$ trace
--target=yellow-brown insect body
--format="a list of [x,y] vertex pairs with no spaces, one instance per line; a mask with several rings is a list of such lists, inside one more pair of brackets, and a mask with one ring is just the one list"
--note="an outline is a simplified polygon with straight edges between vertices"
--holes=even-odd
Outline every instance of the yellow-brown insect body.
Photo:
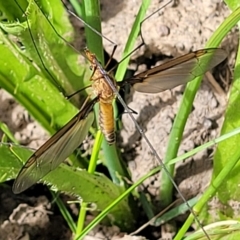
[[106,140],[110,145],[114,143],[115,141],[115,134],[114,123],[114,119],[113,108],[112,103],[106,103],[100,100],[99,119],[99,123],[101,130],[103,133],[106,139]]
[[[114,116],[112,103],[115,97],[115,95],[112,89],[107,82],[101,71],[96,63],[96,58],[95,54],[93,54],[87,49],[85,49],[85,53],[89,61],[90,61],[93,72],[92,76],[91,77],[91,81],[93,81],[92,88],[93,88],[95,93],[99,98],[99,126],[107,141],[110,145],[114,143],[115,141],[114,117]],[[108,74],[108,78],[113,82],[114,86],[116,86],[116,83],[114,79],[109,75]]]

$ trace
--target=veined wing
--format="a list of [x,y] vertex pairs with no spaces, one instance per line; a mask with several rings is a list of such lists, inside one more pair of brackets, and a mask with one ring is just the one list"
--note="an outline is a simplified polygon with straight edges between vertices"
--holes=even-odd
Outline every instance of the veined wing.
[[86,136],[88,131],[92,124],[94,119],[94,115],[92,109],[97,99],[94,99],[83,107],[78,114],[73,117],[66,125],[57,132],[35,152],[27,161],[20,171],[13,185],[13,193],[17,194],[25,190],[34,184],[42,178],[51,171],[55,169],[61,163],[79,146]]
[[[135,90],[139,92],[150,93],[157,93],[169,89],[176,87],[176,86],[184,84],[203,74],[217,65],[221,62],[227,57],[226,53],[223,49],[217,48],[211,48],[209,49],[204,49],[200,50],[178,57],[160,65],[136,75],[131,78],[126,80],[128,83],[132,84]],[[210,57],[210,61],[206,60]]]

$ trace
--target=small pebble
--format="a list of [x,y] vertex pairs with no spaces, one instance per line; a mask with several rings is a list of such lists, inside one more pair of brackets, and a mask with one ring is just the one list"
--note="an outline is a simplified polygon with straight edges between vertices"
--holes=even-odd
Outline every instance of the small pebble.
[[159,33],[160,37],[168,36],[170,33],[170,28],[168,26],[164,25],[160,25],[159,28]]

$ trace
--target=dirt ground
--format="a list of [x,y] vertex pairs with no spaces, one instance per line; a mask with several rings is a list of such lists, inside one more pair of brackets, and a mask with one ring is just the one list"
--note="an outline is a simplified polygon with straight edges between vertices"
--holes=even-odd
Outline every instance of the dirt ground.
[[[183,1],[174,1],[165,7],[152,17],[144,22],[142,29],[143,35],[146,45],[140,50],[133,54],[131,67],[138,65],[138,72],[146,68],[145,62],[150,62],[154,65],[160,63],[159,59],[168,59],[202,48],[213,32],[230,12],[222,1],[213,1],[185,0]],[[23,194],[16,196],[8,189],[1,187],[0,194],[0,239],[71,239],[71,233],[61,215],[52,202],[48,201],[52,198],[45,194],[46,188],[37,186],[38,195],[33,195],[31,190]],[[227,94],[229,87],[229,74],[226,61],[211,74],[205,77],[194,102],[194,108],[190,115],[185,129],[184,136],[180,149],[179,154],[184,153],[218,136],[223,122],[223,115],[227,102]],[[169,134],[183,94],[184,86],[180,86],[175,89],[152,95],[143,94],[132,91],[127,98],[127,105],[137,113],[135,117],[161,158],[164,157],[167,146]],[[115,56],[116,60],[121,60],[121,53],[141,1],[125,0],[118,0],[114,1],[102,0],[102,24],[103,34],[119,45]],[[153,168],[157,164],[150,151],[149,147],[135,128],[128,115],[124,114],[122,118],[123,128],[118,136],[120,146],[123,150],[123,156],[128,164],[133,182]],[[29,117],[28,113],[11,98],[8,94],[1,90],[0,95],[1,102],[0,107],[0,120],[7,123],[10,129],[15,133],[15,137],[22,143],[35,148],[45,142],[48,137],[41,127]],[[191,198],[204,190],[211,179],[212,167],[212,156],[214,148],[202,152],[176,166],[175,180],[182,194],[187,198]],[[147,239],[159,239],[161,234],[154,236],[136,237],[124,236],[117,227],[108,227],[98,226],[86,239]],[[233,57],[235,53],[237,44],[237,38],[234,30],[224,41],[222,46],[228,53],[230,64],[233,64]],[[154,176],[144,183],[145,190],[152,196],[157,196],[159,189],[159,176]],[[160,1],[153,0],[147,16],[165,4]],[[104,40],[107,52],[111,53],[113,46]],[[175,190],[175,198],[179,197]],[[76,207],[70,205],[73,211]]]

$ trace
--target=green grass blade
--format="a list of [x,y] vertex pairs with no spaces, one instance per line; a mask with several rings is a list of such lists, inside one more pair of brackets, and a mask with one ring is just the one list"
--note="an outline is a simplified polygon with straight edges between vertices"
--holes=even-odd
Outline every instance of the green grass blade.
[[16,144],[18,144],[17,140],[15,138],[10,130],[6,124],[2,122],[0,122],[0,128],[2,131],[10,141]]
[[96,54],[97,58],[103,65],[104,67],[104,57],[103,50],[102,37],[99,35],[102,32],[101,29],[100,6],[100,5],[99,1],[93,0],[84,0],[83,3],[84,19],[87,24],[88,24],[99,33],[99,34],[98,34],[91,29],[87,26],[85,26],[85,31],[87,43],[87,47],[89,48],[92,53]]
[[[189,211],[189,210],[185,203],[183,203],[173,208],[165,213],[161,216],[155,219],[153,224],[151,225],[158,226],[159,226],[179,216],[180,215],[185,213]],[[188,201],[189,206],[194,206],[197,202],[199,198],[199,196],[197,197],[195,197],[189,200]]]
[[[211,240],[233,240],[238,239],[240,232],[240,221],[228,220],[227,221],[223,221],[214,223],[206,226],[205,229],[208,233]],[[200,229],[192,234],[186,237],[185,240],[203,240],[207,239],[203,232]]]
[[[197,215],[198,215],[205,205],[216,193],[218,189],[222,184],[224,179],[228,176],[231,171],[235,166],[239,160],[240,156],[240,150],[238,147],[238,151],[234,152],[231,161],[229,161],[226,165],[212,182],[211,184],[204,193],[201,197],[198,202],[194,207],[193,209],[196,214]],[[188,229],[191,225],[195,218],[191,213],[188,218],[178,233],[175,237],[174,240],[178,240],[183,239],[184,234],[186,233]]]
[[[168,144],[166,155],[164,161],[166,163],[173,158],[176,157],[182,137],[183,132],[188,116],[191,111],[194,98],[199,87],[201,82],[202,77],[198,77],[193,81],[187,84],[182,100],[171,131]],[[223,39],[227,34],[234,26],[238,20],[237,12],[230,15],[221,25],[214,33],[211,38],[206,45],[206,48],[214,47],[218,47]],[[162,175],[160,197],[161,201],[164,205],[168,205],[169,201],[171,202],[172,195],[172,191],[173,187],[171,182],[163,171]],[[172,166],[168,170],[172,175],[174,171],[174,166]]]
[[76,231],[76,226],[74,221],[72,217],[67,209],[65,205],[60,198],[59,195],[52,191],[50,191],[52,195],[53,199],[56,203],[57,204],[60,211],[62,215],[66,221],[69,227],[74,234]]
[[[211,186],[206,190],[201,198],[194,208],[194,212],[199,213],[203,208],[210,198],[215,195],[218,188],[219,187],[224,183],[224,179],[228,176],[230,172],[238,161],[240,156],[239,147],[233,152],[231,150],[232,154],[232,155],[231,159],[227,158],[225,158],[227,161],[225,166],[221,169],[213,180]],[[209,41],[206,47],[212,47],[217,46],[227,33],[237,24],[240,19],[240,8],[238,8],[227,18],[225,20],[217,30]],[[184,235],[192,223],[194,219],[194,218],[191,213],[189,217],[181,229],[176,236],[175,239],[182,239]],[[194,83],[190,84],[194,86]],[[222,143],[226,145],[226,142]],[[191,89],[194,90],[195,88]]]
[[[118,152],[116,148],[114,147],[109,147],[105,140],[103,143],[103,148],[106,155],[105,162],[106,166],[108,166],[109,171],[112,178],[114,182],[119,184],[122,181],[119,179],[119,175],[122,176],[129,177],[128,171],[126,169],[121,162],[121,160],[116,160],[120,158],[118,158]],[[128,39],[126,43],[122,57],[123,58],[133,50],[136,39],[139,34],[141,22],[143,21],[147,10],[150,4],[150,0],[144,1],[146,0],[143,0],[136,17],[130,33]],[[115,77],[117,81],[122,80],[125,74],[130,58],[130,56],[123,61],[119,64]]]
[[141,23],[144,19],[146,14],[146,12],[149,6],[151,1],[149,0],[143,0],[137,15],[134,22],[133,26],[130,33],[126,44],[124,50],[122,57],[123,61],[119,64],[115,77],[117,80],[118,81],[122,81],[129,63],[130,59],[131,56],[125,57],[134,49],[134,45],[138,36],[140,32]]
[[[236,219],[240,219],[240,215],[238,211],[235,211],[235,206],[230,203],[240,198],[239,183],[240,185],[239,176],[239,169],[240,165],[239,161],[231,172],[231,174],[222,179],[222,183],[220,187],[217,192],[216,201],[218,201],[220,205],[225,207],[226,211],[217,210],[214,220],[216,221],[230,219],[228,218]],[[240,40],[239,42],[237,54],[232,84],[229,96],[228,105],[225,114],[224,122],[221,130],[221,134],[224,134],[237,128],[240,124],[240,115],[238,110],[240,98],[239,95],[240,83],[240,51],[239,53],[240,45]],[[235,137],[228,140],[218,145],[214,158],[213,181],[217,178],[222,169],[227,167],[229,162],[233,161],[233,157],[239,148],[240,135],[236,135]],[[213,221],[213,218],[209,212],[206,217],[206,222],[210,222]],[[232,1],[228,1],[228,5],[232,8],[237,6],[236,2]],[[233,12],[238,12],[240,15],[240,8]],[[210,212],[210,209],[205,210]],[[238,29],[240,25],[238,22]],[[225,193],[227,188],[227,194]],[[240,6],[239,1],[238,6]],[[237,19],[240,21],[240,18]]]

